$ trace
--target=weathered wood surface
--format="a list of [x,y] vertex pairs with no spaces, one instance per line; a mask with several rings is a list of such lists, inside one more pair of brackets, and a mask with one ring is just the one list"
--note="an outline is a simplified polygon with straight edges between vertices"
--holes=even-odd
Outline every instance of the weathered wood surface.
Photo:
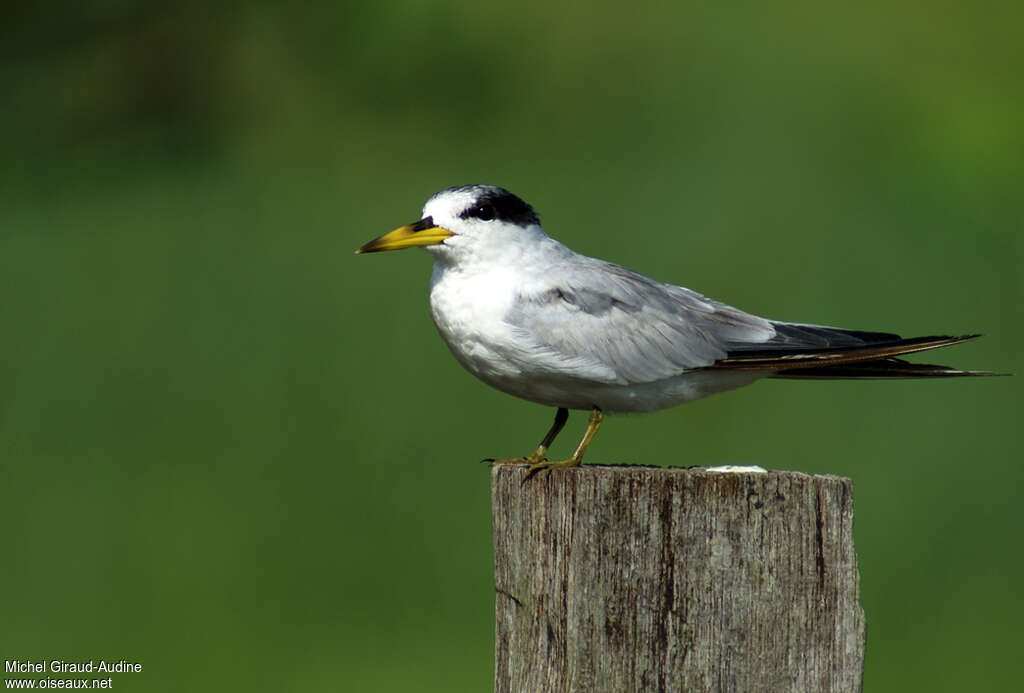
[[545,471],[524,482],[527,471],[519,466],[495,466],[491,478],[495,560],[496,614],[495,690],[501,693],[571,691],[857,691],[861,689],[865,634],[853,537],[852,485],[848,479],[791,472],[718,473],[701,470],[589,465],[585,467]]

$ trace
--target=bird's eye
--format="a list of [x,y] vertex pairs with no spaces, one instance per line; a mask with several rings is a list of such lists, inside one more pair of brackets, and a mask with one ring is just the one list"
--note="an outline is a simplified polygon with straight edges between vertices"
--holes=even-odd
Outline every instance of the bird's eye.
[[489,204],[484,204],[476,207],[473,211],[473,216],[483,221],[492,221],[495,217],[495,210],[493,206]]

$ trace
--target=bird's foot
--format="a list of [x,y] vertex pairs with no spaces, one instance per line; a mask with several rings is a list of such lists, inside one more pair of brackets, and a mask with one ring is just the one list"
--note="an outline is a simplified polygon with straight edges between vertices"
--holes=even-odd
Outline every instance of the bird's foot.
[[[590,416],[587,428],[582,439],[571,457],[560,461],[551,461],[541,460],[533,464],[529,472],[524,478],[523,484],[541,471],[562,467],[576,467],[581,466],[584,453],[595,435],[603,420],[603,412],[595,406]],[[544,449],[542,445],[538,452]]]
[[562,460],[554,461],[542,460],[532,464],[528,474],[523,480],[523,484],[540,472],[545,470],[549,470],[555,468],[562,468],[582,466],[582,455]]

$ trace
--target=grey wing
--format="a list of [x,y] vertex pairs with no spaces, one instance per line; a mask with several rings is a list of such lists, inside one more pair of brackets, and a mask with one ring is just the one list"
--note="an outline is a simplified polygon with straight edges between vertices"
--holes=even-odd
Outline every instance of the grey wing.
[[737,345],[764,344],[777,335],[772,322],[713,301],[687,289],[657,282],[623,267],[578,255],[573,263],[560,272],[551,272],[553,278],[524,289],[504,318],[520,344],[529,349],[531,367],[546,365],[550,371],[610,383],[639,383],[656,381],[688,370],[707,367],[726,357]]
[[970,340],[979,335],[903,338],[894,334],[768,320],[706,298],[682,287],[663,284],[617,265],[581,256],[558,274],[559,279],[523,292],[505,318],[522,346],[529,351],[530,368],[547,368],[550,372],[612,383],[645,383],[670,377],[688,370],[707,368],[772,371],[776,377],[921,377],[988,374],[905,362],[893,357]]

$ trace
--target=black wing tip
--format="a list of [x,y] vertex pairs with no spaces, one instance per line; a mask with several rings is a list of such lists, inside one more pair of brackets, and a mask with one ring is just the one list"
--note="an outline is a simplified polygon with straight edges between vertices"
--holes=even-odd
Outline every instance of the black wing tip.
[[907,338],[897,337],[867,344],[832,346],[780,345],[757,345],[768,347],[730,351],[725,359],[718,361],[713,367],[746,368],[777,370],[827,366],[852,361],[867,361],[942,348],[978,338],[981,334],[956,335],[935,335]]
[[864,346],[812,348],[808,349],[781,348],[749,352],[741,352],[716,363],[713,367],[751,370],[776,371],[770,377],[787,379],[877,379],[973,377],[1007,375],[988,371],[963,370],[948,366],[912,363],[896,357],[950,346],[981,337],[980,333],[960,335],[933,335],[884,341]]

